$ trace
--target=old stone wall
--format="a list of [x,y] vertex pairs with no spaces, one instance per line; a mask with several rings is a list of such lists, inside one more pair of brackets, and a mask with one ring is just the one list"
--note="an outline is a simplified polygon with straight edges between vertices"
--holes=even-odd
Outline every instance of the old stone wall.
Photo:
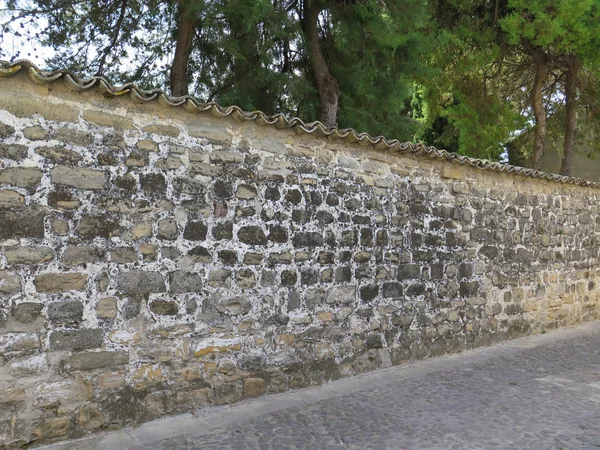
[[0,446],[15,446],[76,437],[249,397],[298,388],[407,361],[461,350],[598,317],[598,190],[468,167],[429,157],[398,154],[248,122],[163,107],[156,101],[140,104],[128,97],[107,99],[94,89],[76,93],[59,81],[44,85],[34,84],[24,73],[0,81]]

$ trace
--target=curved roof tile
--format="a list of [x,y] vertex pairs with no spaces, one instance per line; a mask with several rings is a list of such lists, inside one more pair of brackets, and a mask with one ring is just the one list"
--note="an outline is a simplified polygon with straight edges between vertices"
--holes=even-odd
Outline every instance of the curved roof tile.
[[61,69],[50,72],[41,70],[29,60],[19,60],[11,63],[0,61],[0,78],[11,77],[22,70],[26,70],[31,80],[39,84],[47,84],[55,82],[62,78],[67,87],[74,91],[79,92],[95,88],[104,96],[113,97],[128,95],[136,102],[143,103],[156,100],[165,107],[183,107],[190,112],[211,112],[214,116],[221,117],[231,116],[239,121],[254,121],[261,125],[270,125],[278,129],[292,129],[299,133],[342,140],[348,143],[357,143],[380,150],[418,154],[426,154],[460,164],[493,171],[510,173],[562,183],[599,188],[600,182],[594,182],[575,177],[568,177],[502,163],[459,155],[420,144],[399,141],[395,139],[390,140],[383,136],[372,136],[365,132],[360,133],[352,129],[340,129],[336,127],[327,127],[318,121],[306,123],[297,117],[290,117],[280,114],[270,116],[260,111],[244,111],[236,106],[223,107],[214,102],[203,103],[193,96],[173,97],[169,96],[161,89],[146,91],[131,83],[116,87],[103,77],[80,78],[69,70]]

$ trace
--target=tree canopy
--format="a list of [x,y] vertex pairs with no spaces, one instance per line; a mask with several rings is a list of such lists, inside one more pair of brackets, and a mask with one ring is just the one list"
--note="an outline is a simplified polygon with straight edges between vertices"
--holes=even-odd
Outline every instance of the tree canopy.
[[52,55],[43,61],[46,68],[67,68],[86,76],[101,75],[116,83],[135,82],[145,88],[164,88],[174,96],[193,95],[202,100],[237,105],[244,109],[300,116],[306,121],[319,120],[326,126],[349,127],[402,140],[420,141],[466,155],[496,160],[505,158],[508,146],[531,158],[538,168],[548,136],[559,136],[564,140],[562,174],[570,174],[574,146],[579,138],[595,145],[600,125],[600,61],[597,50],[600,45],[600,0],[427,0],[81,0],[0,0],[0,58],[13,59],[25,56],[9,45],[16,40],[30,48],[51,49]]

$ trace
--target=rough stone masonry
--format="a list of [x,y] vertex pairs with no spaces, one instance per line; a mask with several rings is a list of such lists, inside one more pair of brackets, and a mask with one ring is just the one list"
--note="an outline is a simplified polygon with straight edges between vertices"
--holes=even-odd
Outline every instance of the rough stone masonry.
[[101,89],[69,89],[62,81],[34,84],[24,70],[0,83],[0,446],[14,447],[82,436],[174,414],[314,384],[408,361],[466,349],[598,317],[598,189],[456,165],[438,158],[390,152],[268,126],[162,106],[158,101],[140,102],[131,97],[105,98]]

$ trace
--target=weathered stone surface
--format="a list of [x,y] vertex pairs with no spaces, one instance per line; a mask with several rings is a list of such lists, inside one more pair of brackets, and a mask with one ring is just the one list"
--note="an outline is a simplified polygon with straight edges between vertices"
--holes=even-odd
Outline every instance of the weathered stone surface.
[[63,253],[62,260],[63,264],[70,267],[75,266],[79,266],[91,263],[96,263],[102,261],[104,258],[104,251],[96,247],[90,246],[75,246],[75,247],[67,247]]
[[267,384],[265,380],[260,378],[248,378],[244,380],[244,397],[256,397],[262,395],[266,392]]
[[68,234],[69,230],[69,226],[68,222],[59,219],[55,219],[51,221],[51,226],[53,230],[57,235],[61,236],[65,236]]
[[27,208],[8,210],[0,210],[0,239],[23,238],[44,238],[44,219],[46,214],[43,209],[32,207],[25,207]]
[[118,312],[117,305],[117,299],[113,297],[107,297],[99,300],[96,306],[96,313],[98,318],[103,319],[112,319],[116,317]]
[[300,233],[296,233],[292,239],[294,247],[319,247],[323,245],[323,237],[321,233],[315,232],[304,232]]
[[131,247],[120,247],[115,249],[110,252],[110,258],[111,262],[118,264],[127,264],[132,263],[138,260],[138,256],[135,248]]
[[10,144],[0,143],[0,158],[4,158],[13,160],[17,161],[21,161],[27,157],[27,153],[28,151],[26,146],[18,144]]
[[246,226],[240,228],[238,232],[238,238],[240,242],[250,245],[267,245],[267,238],[263,231],[260,227],[256,226]]
[[88,238],[93,238],[97,237],[108,238],[119,233],[120,227],[118,223],[105,216],[89,216],[85,215],[81,220],[76,230],[82,236]]
[[118,276],[117,289],[126,294],[133,295],[144,295],[152,293],[164,292],[166,291],[165,280],[161,273],[152,271],[139,271],[133,271],[121,273]]
[[148,195],[166,195],[166,181],[165,176],[159,173],[157,174],[140,174],[140,185],[143,191]]
[[44,146],[35,148],[35,153],[45,158],[54,163],[61,164],[68,164],[75,165],[83,159],[82,155],[76,151],[67,149],[61,146]]
[[58,128],[54,133],[54,139],[74,145],[84,147],[90,146],[93,141],[93,137],[91,133],[83,131],[76,130],[68,128]]
[[143,127],[142,131],[149,133],[153,133],[161,135],[166,135],[174,137],[178,137],[181,131],[176,127],[171,125],[157,124],[147,125],[147,126]]
[[183,238],[186,239],[196,241],[204,241],[206,238],[208,230],[207,226],[201,221],[195,221],[197,222],[191,221],[193,222],[188,222],[186,226],[184,231]]
[[21,276],[17,273],[6,270],[0,270],[0,294],[15,294],[21,291]]
[[33,433],[32,440],[46,439],[53,438],[65,435],[70,431],[71,427],[71,421],[69,417],[62,417],[58,418],[52,419],[47,420],[42,423],[35,429]]
[[227,181],[218,179],[215,182],[213,186],[213,193],[216,198],[222,198],[226,199],[233,196],[233,187],[232,183]]
[[173,301],[161,300],[156,300],[150,303],[150,310],[156,314],[161,315],[173,316],[178,314],[179,308],[178,302]]
[[15,129],[13,126],[3,123],[0,122],[0,138],[5,138],[10,136],[14,134],[15,133]]
[[12,167],[0,170],[0,183],[13,185],[18,187],[27,188],[31,188],[40,184],[42,176],[42,171],[36,168],[22,167]]
[[64,366],[66,370],[91,370],[122,365],[129,363],[129,355],[127,352],[119,351],[101,351],[99,352],[88,352],[71,355],[65,362]]
[[178,227],[176,221],[173,219],[164,219],[158,222],[157,231],[157,237],[162,239],[171,240],[175,240],[178,235]]
[[215,240],[233,240],[233,222],[225,222],[223,223],[216,223],[212,230],[212,234]]
[[40,303],[28,302],[23,302],[13,306],[11,314],[17,321],[24,323],[30,323],[35,322],[40,315],[44,305]]
[[55,331],[50,334],[50,348],[53,350],[83,350],[97,348],[101,347],[103,342],[103,331],[100,329],[82,329],[76,330]]
[[39,126],[32,126],[23,129],[23,134],[26,139],[33,140],[45,140],[49,138],[49,134],[47,130]]
[[85,290],[88,277],[86,273],[46,273],[37,276],[34,281],[37,292],[50,293],[56,293],[72,291],[78,291]]
[[136,148],[143,151],[154,152],[158,151],[159,147],[157,143],[151,140],[142,139],[144,140],[139,140],[136,144]]
[[15,191],[9,190],[0,190],[0,209],[4,209],[17,208],[25,204],[25,197],[21,194]]
[[57,324],[71,324],[78,323],[82,320],[83,314],[83,304],[78,301],[64,301],[52,303],[47,307],[47,317],[53,322]]
[[326,302],[329,304],[351,304],[355,302],[356,298],[356,288],[352,286],[350,287],[340,287],[332,287],[327,293],[326,298]]
[[102,171],[83,168],[78,168],[59,166],[54,168],[50,171],[51,181],[57,184],[75,187],[80,189],[99,190],[104,189],[106,181],[106,174]]
[[4,255],[9,265],[18,264],[24,264],[29,265],[46,263],[54,259],[55,253],[52,248],[44,246],[33,246],[29,247],[8,248],[4,250]]
[[227,313],[231,315],[238,315],[245,314],[250,311],[252,307],[251,303],[244,297],[240,296],[224,299],[219,302],[217,306],[217,310],[222,313]]
[[169,274],[169,278],[170,292],[175,293],[198,292],[202,292],[202,281],[200,276],[196,273],[187,272],[181,271],[176,271]]

